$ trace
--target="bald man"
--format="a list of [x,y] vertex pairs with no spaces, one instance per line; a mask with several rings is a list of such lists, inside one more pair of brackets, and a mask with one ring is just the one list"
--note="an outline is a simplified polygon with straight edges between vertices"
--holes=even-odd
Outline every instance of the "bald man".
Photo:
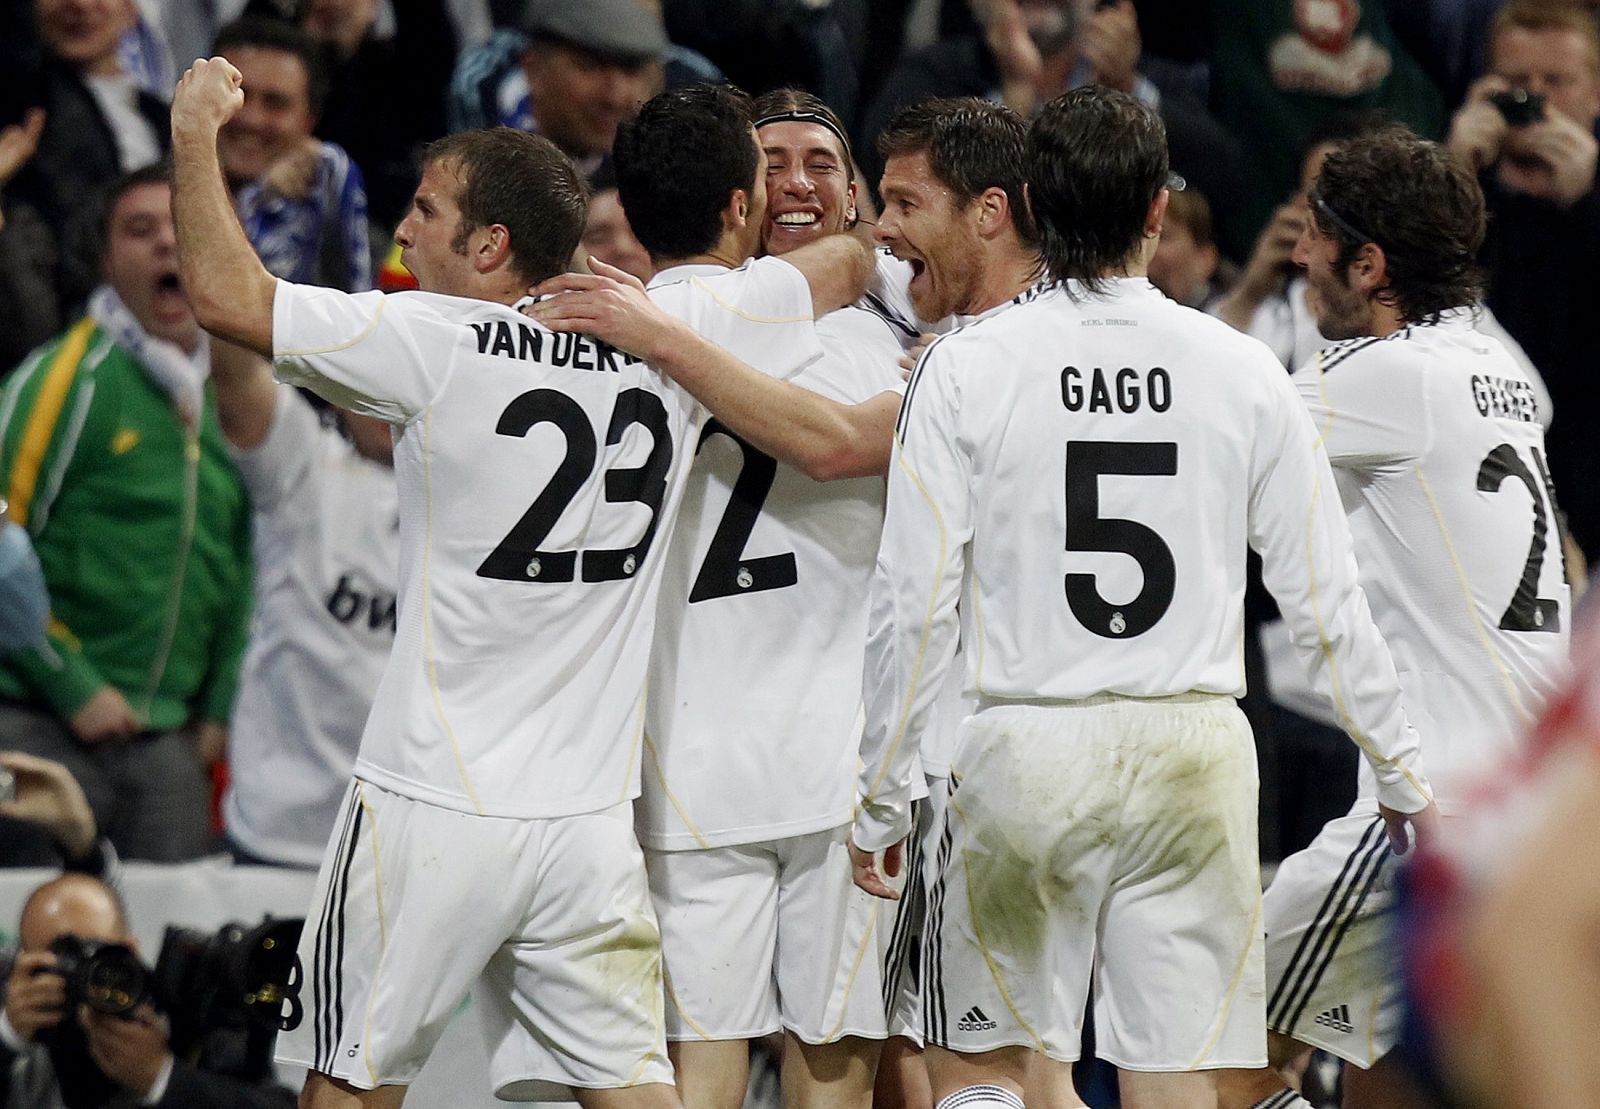
[[45,883],[30,895],[19,922],[20,950],[7,982],[0,1022],[0,1076],[6,1083],[0,1104],[59,1109],[67,1104],[113,1107],[144,1105],[170,1109],[287,1109],[294,1104],[293,1094],[279,1087],[265,1087],[176,1065],[168,1044],[167,1022],[146,1003],[126,1017],[105,1015],[80,1006],[74,1015],[67,1012],[65,984],[49,946],[65,935],[90,941],[127,944],[137,950],[120,897],[101,880],[83,874],[67,874]]

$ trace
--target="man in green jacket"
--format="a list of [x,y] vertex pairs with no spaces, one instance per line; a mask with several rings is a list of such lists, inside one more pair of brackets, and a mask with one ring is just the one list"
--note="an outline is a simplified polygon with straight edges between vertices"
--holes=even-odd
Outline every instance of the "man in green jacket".
[[[210,350],[178,282],[169,184],[159,169],[131,174],[111,189],[105,209],[102,263],[106,283],[92,295],[87,317],[29,357],[8,379],[0,396],[0,487],[9,499],[11,519],[29,529],[52,599],[47,643],[0,657],[0,749],[16,749],[62,761],[79,777],[100,825],[122,855],[165,862],[196,857],[211,848],[209,763],[220,757],[248,625],[251,578],[248,500],[222,437],[207,382]],[[25,861],[0,846],[0,861]],[[7,827],[0,843],[19,842]]]

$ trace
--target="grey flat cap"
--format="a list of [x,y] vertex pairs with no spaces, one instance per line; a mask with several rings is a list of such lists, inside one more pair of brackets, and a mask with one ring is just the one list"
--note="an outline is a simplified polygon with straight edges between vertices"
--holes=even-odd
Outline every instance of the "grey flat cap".
[[660,15],[638,0],[527,0],[523,13],[521,27],[529,35],[554,37],[606,56],[628,59],[660,59],[669,45]]

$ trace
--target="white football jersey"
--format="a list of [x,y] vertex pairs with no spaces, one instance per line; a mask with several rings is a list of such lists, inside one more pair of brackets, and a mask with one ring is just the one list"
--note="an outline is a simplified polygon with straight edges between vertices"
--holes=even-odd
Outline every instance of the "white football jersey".
[[[462,811],[516,818],[550,818],[604,809],[637,795],[645,670],[663,559],[704,410],[641,362],[581,336],[552,334],[506,305],[425,293],[351,295],[279,282],[274,309],[275,364],[282,379],[311,386],[333,402],[396,424],[395,467],[401,506],[400,598],[395,649],[365,729],[355,773],[395,793]],[[790,277],[684,292],[679,315],[726,346],[780,352],[782,373],[817,353],[809,290],[799,272],[785,266]]]
[[[668,551],[648,694],[646,772],[635,821],[642,844],[658,850],[696,849],[800,835],[846,824],[852,814],[861,728],[861,685],[869,584],[883,516],[884,484],[878,477],[820,483],[756,450],[713,419],[701,434],[677,532]],[[874,312],[853,306],[828,315],[816,324],[824,355],[789,380],[840,402],[853,404],[904,386],[898,363],[902,347],[894,329]],[[658,274],[652,296],[687,267]]]
[[[1462,309],[1433,324],[1407,327],[1387,337],[1350,340],[1327,348],[1293,379],[1318,428],[1344,494],[1363,587],[1397,666],[1408,714],[1421,736],[1442,808],[1449,809],[1466,781],[1487,762],[1504,761],[1564,671],[1572,607],[1536,395],[1517,362]],[[1363,770],[1363,794],[1373,791],[1369,773]]]
[[1101,296],[1061,287],[939,339],[924,353],[907,391],[890,471],[887,516],[872,593],[874,635],[868,645],[867,726],[856,843],[881,849],[909,831],[908,793],[915,752],[954,642],[958,597],[969,689],[982,700],[1075,700],[1103,694],[1151,698],[1195,692],[1236,695],[1243,691],[1242,630],[1247,545],[1256,547],[1309,672],[1343,709],[1349,731],[1376,765],[1382,799],[1405,812],[1421,808],[1430,797],[1415,733],[1404,717],[1395,670],[1358,585],[1348,529],[1328,462],[1288,376],[1261,344],[1168,299],[1143,279],[1116,279]]
[[229,756],[232,774],[222,809],[228,836],[250,854],[277,863],[313,868],[319,864],[348,784],[363,728],[395,640],[399,551],[398,496],[392,468],[361,456],[343,435],[324,423],[297,390],[279,385],[270,431],[258,448],[234,454],[254,508],[255,610],[230,727]]

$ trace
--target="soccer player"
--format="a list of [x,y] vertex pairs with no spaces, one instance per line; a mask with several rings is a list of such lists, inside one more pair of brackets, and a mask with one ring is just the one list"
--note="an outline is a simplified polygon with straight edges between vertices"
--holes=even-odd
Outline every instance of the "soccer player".
[[[1394,657],[1409,714],[1423,740],[1441,811],[1450,818],[1474,774],[1507,758],[1565,668],[1572,603],[1562,567],[1562,537],[1534,389],[1515,358],[1475,324],[1481,277],[1474,262],[1485,232],[1484,200],[1476,179],[1446,149],[1394,126],[1344,143],[1329,153],[1309,194],[1309,216],[1293,256],[1306,273],[1309,304],[1326,339],[1337,340],[1294,376],[1345,493],[1362,585]],[[1399,988],[1390,953],[1396,866],[1383,841],[1371,774],[1364,773],[1352,812],[1329,823],[1309,848],[1283,861],[1264,900],[1269,1025],[1275,1067],[1313,1045],[1345,1060],[1346,1105],[1382,1105],[1390,1068],[1380,1065],[1400,1034]],[[1270,1070],[1228,1076],[1225,1105],[1305,1106]]]
[[1242,598],[1247,544],[1255,546],[1315,683],[1340,703],[1377,776],[1381,811],[1397,841],[1434,819],[1416,735],[1404,716],[1395,671],[1357,584],[1347,525],[1315,428],[1278,364],[1261,345],[1168,300],[1143,278],[1166,211],[1167,152],[1159,116],[1132,96],[1086,87],[1049,104],[1029,133],[1027,183],[1044,259],[1056,284],[1037,298],[936,340],[914,372],[900,418],[872,604],[886,614],[869,641],[865,765],[852,847],[857,883],[881,896],[911,822],[908,802],[917,746],[952,650],[958,597],[968,679],[979,710],[962,723],[951,767],[951,794],[926,942],[929,1071],[942,1105],[1019,1108],[1030,1052],[1073,1061],[1091,976],[1099,1055],[1120,1067],[1123,1104],[1133,1107],[1214,1104],[1214,1069],[1265,1058],[1254,747],[1235,699],[1242,690]]
[[[259,265],[233,215],[216,157],[216,133],[242,102],[237,70],[216,59],[197,63],[180,85],[173,108],[177,222],[183,276],[203,325],[274,359],[277,375],[392,425],[401,511],[401,582],[396,646],[364,734],[350,791],[324,861],[301,955],[308,994],[305,1022],[282,1042],[282,1057],[310,1067],[302,1105],[396,1106],[467,990],[478,982],[496,1093],[519,1099],[573,1095],[591,1109],[676,1109],[663,1036],[659,936],[632,822],[647,655],[666,545],[704,410],[639,362],[587,339],[548,333],[511,308],[529,286],[565,267],[578,241],[587,205],[573,166],[545,139],[505,129],[459,134],[430,147],[412,209],[395,234],[421,293],[352,295],[276,281]],[[774,372],[786,372],[818,355],[811,314],[852,300],[862,284],[831,303],[798,269],[775,260],[758,282],[702,284],[664,296],[700,330]],[[759,212],[759,196],[735,199]]]

